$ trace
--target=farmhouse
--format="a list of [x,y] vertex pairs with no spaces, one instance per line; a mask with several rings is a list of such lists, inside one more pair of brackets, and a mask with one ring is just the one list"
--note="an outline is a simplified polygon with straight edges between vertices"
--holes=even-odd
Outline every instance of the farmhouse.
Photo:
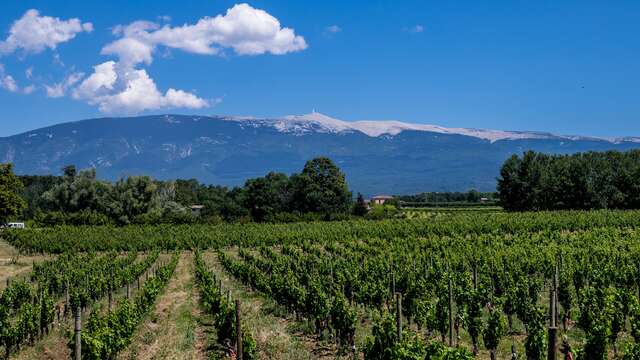
[[385,203],[386,201],[394,199],[393,198],[393,196],[383,195],[380,195],[372,197],[370,203],[374,205],[381,205]]

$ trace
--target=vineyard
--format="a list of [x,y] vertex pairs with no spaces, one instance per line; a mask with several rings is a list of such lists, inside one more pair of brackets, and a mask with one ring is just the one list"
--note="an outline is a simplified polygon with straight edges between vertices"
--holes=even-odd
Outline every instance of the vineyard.
[[[9,279],[0,297],[0,348],[7,358],[17,357],[58,335],[69,359],[80,346],[82,359],[115,359],[142,347],[149,354],[162,354],[163,340],[191,334],[183,343],[184,358],[303,359],[307,358],[422,359],[534,359],[563,358],[570,351],[574,359],[640,359],[640,211],[604,211],[521,213],[483,212],[430,212],[420,218],[373,221],[344,221],[321,223],[100,227],[64,227],[4,232],[1,237],[24,255],[39,256],[46,253],[47,260],[33,264],[27,278]],[[171,300],[184,316],[175,318],[163,305]],[[171,358],[181,358],[174,348]],[[154,331],[140,335],[145,327]]]

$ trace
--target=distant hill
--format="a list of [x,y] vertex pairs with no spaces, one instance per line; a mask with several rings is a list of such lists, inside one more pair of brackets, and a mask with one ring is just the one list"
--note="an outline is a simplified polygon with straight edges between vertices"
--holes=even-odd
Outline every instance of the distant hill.
[[242,184],[247,178],[262,176],[270,171],[299,172],[307,159],[322,155],[330,157],[343,169],[352,190],[371,195],[381,193],[404,194],[428,191],[463,191],[472,188],[482,191],[493,191],[501,163],[509,156],[529,149],[552,153],[570,153],[586,151],[625,150],[640,147],[640,138],[611,139],[573,136],[562,136],[546,133],[443,128],[438,126],[388,121],[369,121],[347,122],[331,118],[318,113],[270,119],[239,117],[220,117],[164,115],[122,118],[100,118],[60,124],[0,139],[0,162],[14,162],[19,174],[57,174],[64,165],[75,164],[80,168],[95,167],[100,177],[113,180],[126,175],[149,175],[159,179],[196,178],[202,182],[229,186]]

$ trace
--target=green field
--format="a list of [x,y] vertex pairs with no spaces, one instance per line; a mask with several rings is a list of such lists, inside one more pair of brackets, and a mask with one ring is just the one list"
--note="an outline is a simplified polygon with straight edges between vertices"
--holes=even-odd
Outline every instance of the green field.
[[[419,209],[420,216],[404,219],[276,224],[244,224],[106,227],[62,227],[3,232],[3,250],[39,259],[36,265],[25,264],[28,282],[14,281],[27,287],[21,294],[24,303],[11,302],[7,290],[3,291],[0,321],[3,326],[1,351],[9,345],[12,358],[70,358],[72,318],[57,320],[56,306],[64,305],[67,282],[71,293],[69,306],[83,307],[83,350],[121,358],[223,358],[235,342],[235,312],[237,299],[241,309],[245,358],[276,359],[340,358],[411,359],[469,358],[476,347],[477,358],[509,359],[513,345],[519,358],[546,359],[551,295],[556,294],[558,342],[566,335],[576,358],[636,358],[640,324],[640,211],[583,211],[519,213],[496,211]],[[398,303],[401,309],[402,338],[397,337]],[[111,314],[106,310],[110,291],[113,297]],[[37,324],[18,333],[21,323]],[[453,348],[447,346],[451,328]],[[126,301],[127,283],[130,289],[130,302]]]

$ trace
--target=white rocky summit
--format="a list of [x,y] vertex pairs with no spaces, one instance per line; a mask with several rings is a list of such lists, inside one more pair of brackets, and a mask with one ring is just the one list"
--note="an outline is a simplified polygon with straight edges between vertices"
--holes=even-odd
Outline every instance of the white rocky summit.
[[347,121],[333,118],[315,111],[305,115],[290,115],[279,118],[263,119],[252,117],[231,117],[226,119],[241,122],[254,127],[263,126],[271,126],[282,132],[302,135],[315,132],[324,133],[360,132],[372,137],[387,135],[395,136],[404,131],[421,131],[455,135],[469,136],[494,142],[500,140],[539,139],[594,140],[602,140],[617,143],[624,141],[640,142],[637,138],[604,138],[557,135],[543,132],[494,130],[467,128],[449,128],[436,125],[409,123],[392,120],[381,121],[375,120]]

